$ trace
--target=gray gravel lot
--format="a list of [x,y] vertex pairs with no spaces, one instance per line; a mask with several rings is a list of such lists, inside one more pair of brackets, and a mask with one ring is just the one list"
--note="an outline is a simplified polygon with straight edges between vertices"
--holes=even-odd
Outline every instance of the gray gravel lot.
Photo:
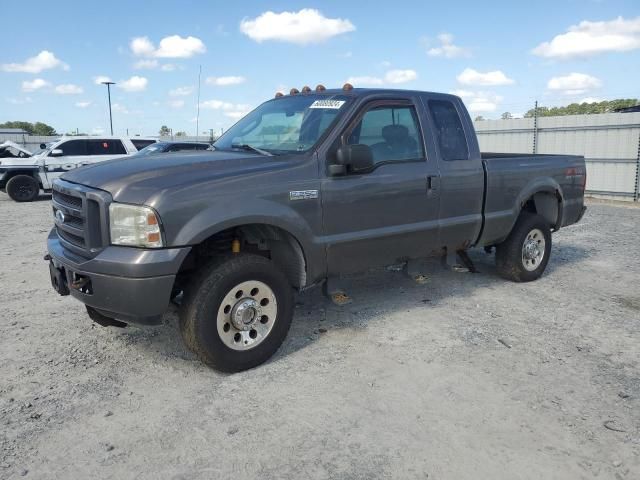
[[240,374],[224,375],[203,367],[180,343],[175,312],[165,315],[165,325],[144,329],[112,329],[92,325],[81,304],[68,297],[58,297],[50,287],[46,263],[42,259],[51,219],[48,197],[31,204],[16,204],[0,193],[0,299],[0,478],[275,479],[371,479],[375,478],[484,479],[640,478],[640,255],[637,248],[640,231],[640,207],[592,201],[582,223],[555,234],[551,260],[544,278],[529,284],[513,284],[496,277],[492,256],[476,250],[471,255],[481,272],[477,274],[443,271],[437,262],[429,263],[426,283],[420,285],[399,272],[382,270],[356,276],[347,281],[353,304],[337,308],[315,290],[299,295],[292,331],[277,355],[264,366]]

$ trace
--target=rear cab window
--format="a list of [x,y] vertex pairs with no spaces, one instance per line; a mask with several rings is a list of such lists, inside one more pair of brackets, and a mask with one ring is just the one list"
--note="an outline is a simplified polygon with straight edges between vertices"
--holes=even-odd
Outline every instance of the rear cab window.
[[435,128],[435,134],[440,153],[441,158],[446,161],[469,160],[469,150],[466,137],[461,119],[457,110],[453,102],[446,100],[428,100],[429,111]]
[[127,152],[121,140],[115,139],[99,139],[93,140],[87,140],[87,151],[88,155],[125,155]]

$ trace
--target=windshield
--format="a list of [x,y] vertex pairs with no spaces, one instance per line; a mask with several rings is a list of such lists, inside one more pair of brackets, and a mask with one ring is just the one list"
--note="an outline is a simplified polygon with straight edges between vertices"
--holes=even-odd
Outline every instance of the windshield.
[[157,142],[159,143],[154,143],[147,146],[147,147],[143,148],[136,153],[135,155],[142,156],[163,152],[165,147],[168,145],[165,143]]
[[304,152],[312,148],[345,107],[349,97],[342,95],[322,95],[307,94],[286,97],[266,102],[251,112],[232,127],[214,143],[215,150],[225,150],[242,149],[277,155],[300,152]]

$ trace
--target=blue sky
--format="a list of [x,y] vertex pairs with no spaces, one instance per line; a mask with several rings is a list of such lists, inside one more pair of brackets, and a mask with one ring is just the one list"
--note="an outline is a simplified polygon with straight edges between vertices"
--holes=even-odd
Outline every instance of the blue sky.
[[340,86],[350,78],[356,86],[383,86],[460,93],[473,114],[496,119],[504,110],[520,115],[530,108],[536,98],[542,105],[555,105],[584,100],[640,96],[640,2],[636,0],[587,0],[458,2],[403,1],[387,2],[329,1],[300,3],[287,1],[255,2],[176,1],[132,2],[116,0],[100,3],[34,0],[26,7],[4,8],[4,16],[15,20],[3,22],[4,47],[0,58],[0,122],[10,120],[45,121],[61,132],[77,129],[94,134],[108,129],[106,89],[95,80],[103,75],[118,83],[112,91],[115,134],[156,134],[161,125],[195,134],[198,70],[202,66],[200,131],[226,129],[240,116],[280,90],[322,83],[329,87]]

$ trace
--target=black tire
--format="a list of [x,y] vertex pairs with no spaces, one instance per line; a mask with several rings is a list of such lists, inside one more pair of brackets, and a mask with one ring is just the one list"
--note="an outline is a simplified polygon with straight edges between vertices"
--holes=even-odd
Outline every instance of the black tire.
[[39,185],[36,179],[28,175],[21,174],[13,177],[6,183],[6,191],[10,198],[17,202],[30,202],[36,199],[39,193]]
[[[180,312],[180,330],[185,344],[207,365],[223,372],[236,372],[252,368],[265,362],[278,350],[286,336],[292,320],[294,307],[293,290],[286,277],[269,259],[254,254],[237,254],[203,268],[189,283],[184,292],[184,297]],[[269,332],[262,341],[252,348],[244,350],[234,350],[225,344],[218,331],[217,318],[224,299],[237,285],[248,281],[257,281],[266,284],[272,291],[276,299],[277,313]]]
[[[539,215],[527,212],[522,212],[510,234],[505,240],[496,246],[496,264],[498,273],[504,278],[518,282],[528,282],[538,279],[544,272],[550,257],[552,243],[550,227],[547,221]],[[542,233],[543,239],[530,239],[531,242],[544,243],[544,248],[537,246],[538,251],[543,251],[541,260],[525,258],[525,242],[530,234],[537,230]]]

